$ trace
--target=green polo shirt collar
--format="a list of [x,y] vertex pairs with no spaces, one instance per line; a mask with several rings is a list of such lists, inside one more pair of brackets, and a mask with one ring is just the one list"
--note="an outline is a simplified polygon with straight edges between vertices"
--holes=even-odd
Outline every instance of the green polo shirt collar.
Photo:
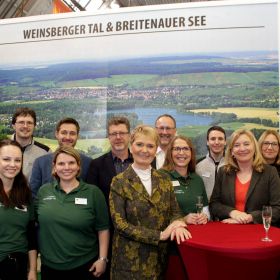
[[80,179],[79,181],[78,179],[79,183],[78,187],[77,187],[68,193],[64,193],[66,192],[62,189],[58,180],[57,180],[53,182],[53,186],[56,191],[59,192],[63,193],[67,195],[67,194],[71,194],[76,193],[83,188],[84,185],[82,184],[81,183]]
[[172,178],[177,179],[185,179],[189,178],[192,179],[194,178],[194,174],[193,172],[189,172],[187,176],[188,177],[185,177],[181,175],[175,170],[171,171],[170,173],[172,177]]

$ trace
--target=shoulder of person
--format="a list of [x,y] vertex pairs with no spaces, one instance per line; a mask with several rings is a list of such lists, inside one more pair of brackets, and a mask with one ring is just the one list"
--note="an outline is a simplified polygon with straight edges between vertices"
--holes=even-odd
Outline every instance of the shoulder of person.
[[91,165],[96,165],[102,163],[102,162],[107,160],[108,158],[112,157],[112,156],[111,152],[108,152],[94,159],[92,159],[92,161]]
[[278,177],[278,173],[276,167],[268,164],[264,164],[263,174],[264,173],[268,174],[275,173]]
[[44,163],[48,161],[49,161],[51,162],[53,157],[53,153],[48,153],[46,154],[41,156],[36,159],[35,162],[36,164],[36,162],[40,164],[40,163]]
[[205,155],[204,157],[200,158],[196,161],[196,164],[198,164],[207,158],[206,157]]
[[49,182],[44,184],[39,188],[38,193],[38,197],[41,193],[42,194],[49,192],[53,187],[56,181],[52,181],[54,182]]
[[46,151],[47,152],[51,151],[50,150],[50,148],[48,146],[41,143],[37,141],[34,141],[34,145]]
[[165,169],[161,168],[157,170],[156,169],[152,169],[155,170],[159,173],[161,174],[165,174],[169,175],[170,172]]
[[82,152],[78,153],[80,154],[81,159],[86,160],[92,160],[92,158]]

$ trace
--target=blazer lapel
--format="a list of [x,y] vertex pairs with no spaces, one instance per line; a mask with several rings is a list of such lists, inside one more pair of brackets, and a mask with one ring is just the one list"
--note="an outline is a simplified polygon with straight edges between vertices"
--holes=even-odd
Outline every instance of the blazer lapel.
[[107,175],[109,175],[108,177],[112,178],[117,175],[116,172],[113,160],[113,157],[112,152],[109,152],[107,155],[106,160],[105,158],[106,166],[105,165],[106,172],[110,173]]
[[259,173],[254,170],[253,171],[252,176],[250,184],[246,197],[246,203],[249,197],[252,193],[260,177],[260,173]]
[[131,186],[137,193],[143,197],[144,197],[148,200],[150,200],[150,197],[139,177],[135,172],[131,166],[130,165],[126,171],[127,177],[130,182],[131,182]]
[[233,207],[234,205],[235,207],[235,184],[236,174],[235,172],[231,172],[229,177],[228,184],[229,191],[230,195],[230,199]]
[[150,199],[153,203],[155,197],[158,197],[158,193],[160,193],[160,189],[159,187],[160,181],[159,177],[155,175],[156,170],[152,169],[152,194],[150,198]]

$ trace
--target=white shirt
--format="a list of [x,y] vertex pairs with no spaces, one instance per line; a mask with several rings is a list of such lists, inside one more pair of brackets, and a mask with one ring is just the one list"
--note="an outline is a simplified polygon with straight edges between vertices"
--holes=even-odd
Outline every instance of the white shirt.
[[152,188],[151,173],[151,169],[153,168],[149,167],[148,169],[142,170],[144,169],[139,169],[134,166],[134,164],[132,164],[132,167],[133,169],[139,177],[145,188],[149,195],[151,196],[152,192]]
[[156,169],[160,169],[163,165],[165,160],[166,154],[159,146],[156,153]]

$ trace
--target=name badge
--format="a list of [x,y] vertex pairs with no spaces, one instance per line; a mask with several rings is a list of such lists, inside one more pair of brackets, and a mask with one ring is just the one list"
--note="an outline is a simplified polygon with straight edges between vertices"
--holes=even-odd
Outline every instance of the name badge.
[[87,205],[87,198],[75,198],[75,204],[82,205]]
[[174,187],[179,186],[180,186],[180,185],[179,181],[172,181],[172,184]]

